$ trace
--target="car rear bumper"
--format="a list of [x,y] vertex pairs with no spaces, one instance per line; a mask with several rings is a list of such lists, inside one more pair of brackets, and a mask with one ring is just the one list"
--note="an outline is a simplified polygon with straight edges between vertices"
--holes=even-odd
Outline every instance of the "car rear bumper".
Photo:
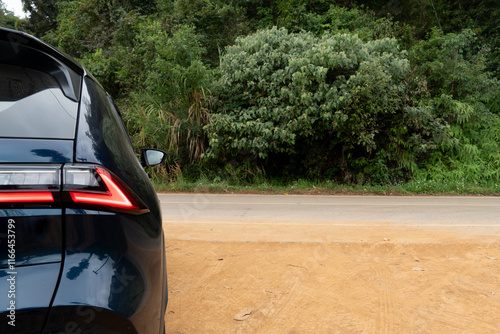
[[63,228],[65,244],[61,262],[16,267],[15,284],[15,309],[14,313],[15,327],[3,321],[10,313],[9,306],[10,300],[7,295],[10,287],[9,279],[9,268],[0,269],[0,305],[2,309],[0,327],[0,333],[41,333],[44,327],[43,333],[136,333],[141,334],[160,333],[163,326],[167,299],[166,273],[163,234],[151,214],[140,215],[140,218],[126,214],[76,209],[65,209]]

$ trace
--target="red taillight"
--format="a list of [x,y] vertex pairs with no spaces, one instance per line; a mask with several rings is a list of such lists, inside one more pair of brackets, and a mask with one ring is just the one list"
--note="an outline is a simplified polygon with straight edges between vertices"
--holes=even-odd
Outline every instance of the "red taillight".
[[63,167],[59,165],[43,165],[39,166],[19,165],[12,165],[0,166],[0,208],[47,207],[60,207],[115,211],[138,215],[149,211],[145,205],[134,193],[129,187],[111,172],[100,166],[79,164],[67,164]]
[[96,167],[95,170],[102,180],[107,189],[107,192],[93,192],[69,191],[69,193],[74,202],[78,204],[93,204],[102,205],[129,210],[140,209],[138,205],[133,202],[117,184],[108,172],[101,168]]
[[71,165],[65,168],[65,184],[63,190],[69,194],[72,201],[79,206],[89,207],[98,209],[107,208],[111,208],[128,213],[135,214],[140,214],[150,212],[141,201],[134,198],[131,191],[120,181],[108,171],[101,167],[94,166],[86,167],[82,167],[78,165]]
[[40,203],[47,203],[54,202],[54,198],[51,192],[7,192],[3,193],[0,193],[0,203],[14,203],[12,202],[21,203],[33,202]]
[[0,204],[4,207],[22,207],[33,204],[46,206],[47,205],[51,206],[55,205],[54,193],[60,191],[60,181],[61,169],[59,165],[47,165],[34,167],[27,165],[5,165],[0,167]]

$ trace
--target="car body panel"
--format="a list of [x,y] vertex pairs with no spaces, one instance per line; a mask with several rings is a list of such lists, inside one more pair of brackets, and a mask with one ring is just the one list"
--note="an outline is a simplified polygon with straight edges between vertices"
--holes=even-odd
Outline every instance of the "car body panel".
[[40,139],[0,138],[0,163],[22,162],[25,163],[68,163],[73,161],[73,152],[74,140],[54,140]]
[[[61,262],[63,249],[62,238],[62,209],[55,208],[45,209],[37,208],[39,209],[0,209],[0,225],[6,227],[9,219],[15,220],[15,267],[48,263]],[[0,269],[4,269],[9,267],[8,248],[7,250],[8,236],[3,230],[0,234]]]
[[[135,328],[132,322],[128,319],[106,309],[102,309],[98,307],[87,305],[73,305],[64,307],[58,306],[52,308],[50,314],[49,319],[45,327],[43,334],[104,334],[136,334],[140,333]],[[157,333],[155,332],[142,332],[145,333]]]
[[[83,163],[96,163],[107,167],[120,178],[127,181],[127,183],[138,196],[144,199],[156,222],[153,228],[158,236],[161,230],[161,216],[157,197],[154,188],[136,156],[120,117],[102,88],[90,78],[86,77],[84,81],[82,92],[82,104],[80,110],[79,123],[76,136],[75,153],[75,161]],[[103,133],[107,134],[104,138]]]
[[[75,147],[75,161],[83,163],[96,163],[107,167],[120,178],[127,181],[127,185],[143,200],[151,213],[140,217],[141,223],[152,238],[160,238],[162,228],[160,207],[158,199],[154,188],[136,156],[120,117],[101,87],[90,78],[86,78],[83,85],[82,96],[82,103]],[[101,133],[106,133],[108,137],[103,137]]]
[[[64,267],[62,271],[61,281],[52,307],[66,307],[78,305],[90,305],[112,311],[126,318],[131,318],[139,333],[158,333],[160,320],[164,314],[161,307],[154,309],[144,307],[148,305],[162,305],[162,294],[151,287],[162,287],[161,241],[164,236],[152,238],[148,223],[137,223],[137,218],[125,214],[83,210],[68,209],[66,216],[66,239],[67,243]],[[150,321],[157,318],[158,322]],[[142,215],[144,221],[147,215]]]
[[[0,306],[2,310],[0,325],[0,333],[18,333],[22,334],[41,333],[45,319],[48,313],[50,303],[57,283],[60,270],[60,263],[16,267],[14,273],[8,269],[0,269],[0,290],[5,297],[13,291],[13,298],[0,298]],[[9,308],[14,310],[14,317],[9,318],[10,313]],[[11,300],[15,302],[14,307],[10,305]],[[12,283],[8,280],[13,278]]]

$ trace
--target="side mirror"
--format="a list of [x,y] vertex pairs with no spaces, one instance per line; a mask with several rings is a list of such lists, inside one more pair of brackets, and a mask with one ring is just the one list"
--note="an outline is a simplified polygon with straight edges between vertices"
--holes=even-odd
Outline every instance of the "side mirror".
[[143,167],[152,166],[158,165],[164,162],[167,156],[165,152],[161,150],[148,148],[145,148],[141,150],[141,163]]

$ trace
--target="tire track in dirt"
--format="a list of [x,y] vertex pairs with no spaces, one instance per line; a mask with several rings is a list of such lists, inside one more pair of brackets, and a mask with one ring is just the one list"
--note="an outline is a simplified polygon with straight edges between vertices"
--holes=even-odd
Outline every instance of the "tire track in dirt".
[[241,334],[246,333],[256,333],[263,332],[263,327],[270,326],[274,326],[279,318],[281,318],[283,314],[286,314],[289,307],[296,300],[300,299],[301,292],[297,293],[298,284],[297,280],[289,280],[282,291],[269,291],[269,295],[266,300],[254,304],[254,314],[246,321],[242,323],[237,329],[235,333]]
[[[500,275],[500,269],[497,265],[496,275],[492,274],[486,276],[483,271],[479,274],[476,267],[470,264],[486,257],[482,254],[471,254],[472,249],[471,245],[465,244],[457,244],[453,249],[453,253],[440,259],[434,264],[427,269],[430,271],[436,270],[436,266],[448,262],[453,262],[452,268],[443,275],[436,278],[434,274],[430,286],[422,290],[422,296],[426,296],[427,298],[434,297],[433,307],[435,312],[426,313],[426,318],[445,330],[458,331],[465,331],[473,333],[497,333],[500,327],[500,322],[496,313],[491,313],[486,317],[484,311],[479,314],[475,312],[475,305],[482,304],[491,304],[494,308],[495,301],[490,299],[495,295],[488,295],[490,291],[486,291],[481,286],[488,282],[498,286],[498,275]],[[466,311],[464,310],[456,310],[455,305],[466,299],[471,300],[471,309]],[[495,325],[490,322],[497,320]],[[483,246],[476,246],[476,248],[483,248]],[[425,258],[421,260],[425,263]],[[480,298],[483,296],[487,298]]]
[[[321,273],[324,260],[335,261],[342,268],[348,267],[347,257],[339,249],[339,245],[327,244],[317,244],[308,246],[309,251],[296,257],[296,261],[289,263],[276,263],[278,267],[269,279],[285,283],[283,289],[268,291],[267,299],[255,304],[255,313],[245,323],[240,325],[237,333],[261,333],[272,332],[274,328],[302,328],[308,326],[299,320],[288,316],[297,312],[297,308],[303,313],[314,312],[314,301],[309,297],[316,293],[311,287],[315,281],[319,287],[326,283],[330,286],[339,287],[345,286],[349,279],[347,276],[337,275],[331,278]],[[334,308],[341,308],[339,301],[332,298],[330,305]],[[334,329],[337,325],[334,320],[324,326]],[[295,244],[284,245],[284,248],[295,247]],[[325,320],[333,315],[325,314]],[[338,331],[338,333],[345,333],[345,331]]]
[[[497,333],[500,326],[500,242],[488,243],[453,242],[448,237],[445,244],[434,243],[416,244],[387,241],[354,243],[336,242],[312,243],[216,242],[187,241],[167,239],[169,250],[167,254],[171,295],[167,315],[167,333],[236,333],[240,334],[255,333],[276,334],[313,333],[338,334],[365,333],[427,333],[431,334],[468,333]],[[245,307],[252,307],[252,313],[245,321],[234,321],[234,316]],[[412,270],[418,266],[424,271]]]
[[391,277],[392,273],[388,268],[386,264],[380,263],[380,258],[375,258],[373,263],[370,265],[370,269],[375,275],[375,281],[378,281],[379,288],[378,293],[378,310],[376,314],[375,327],[373,333],[388,334],[393,334],[397,332],[394,329],[394,292],[388,280]]

